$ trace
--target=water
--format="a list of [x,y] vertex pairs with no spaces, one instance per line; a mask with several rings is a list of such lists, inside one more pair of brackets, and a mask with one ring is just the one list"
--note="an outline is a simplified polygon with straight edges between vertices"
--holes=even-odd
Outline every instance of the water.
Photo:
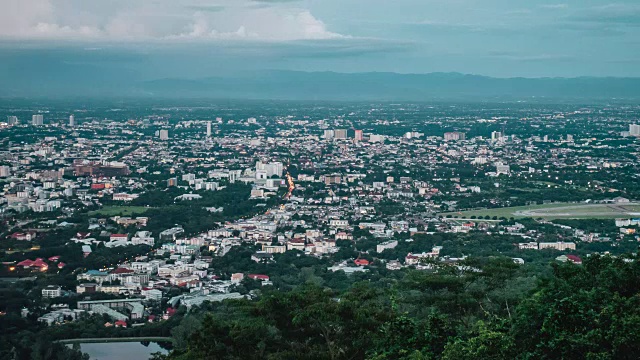
[[110,343],[84,343],[80,344],[81,351],[88,354],[91,360],[142,360],[149,359],[152,353],[159,352],[167,354],[166,350],[162,348],[156,343],[152,342],[147,346],[139,342],[112,342]]

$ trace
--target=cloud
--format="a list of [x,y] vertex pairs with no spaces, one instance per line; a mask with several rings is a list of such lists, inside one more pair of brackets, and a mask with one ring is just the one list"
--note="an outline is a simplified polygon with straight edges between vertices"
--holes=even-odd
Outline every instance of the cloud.
[[565,3],[561,3],[559,4],[544,4],[539,6],[540,8],[547,9],[557,10],[564,9],[568,9],[569,7],[569,5]]
[[0,38],[19,40],[76,40],[99,41],[169,41],[189,39],[194,40],[246,40],[275,42],[280,41],[333,39],[349,37],[329,30],[325,24],[308,10],[291,5],[259,7],[254,6],[255,0],[220,0],[215,4],[201,2],[170,0],[157,0],[153,2],[116,0],[106,2],[75,0],[3,0],[0,4]]

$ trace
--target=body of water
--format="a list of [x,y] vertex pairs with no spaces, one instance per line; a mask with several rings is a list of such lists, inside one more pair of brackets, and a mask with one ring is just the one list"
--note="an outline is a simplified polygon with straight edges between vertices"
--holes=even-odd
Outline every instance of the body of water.
[[154,342],[148,343],[148,346],[139,342],[112,342],[108,343],[80,343],[81,351],[88,354],[91,360],[142,360],[149,359],[152,353],[160,352],[166,355],[167,351]]

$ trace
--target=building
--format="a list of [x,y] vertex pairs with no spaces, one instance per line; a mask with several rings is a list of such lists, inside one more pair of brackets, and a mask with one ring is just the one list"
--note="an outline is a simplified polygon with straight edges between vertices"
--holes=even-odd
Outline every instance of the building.
[[447,141],[454,141],[465,140],[466,138],[466,134],[461,132],[448,132],[444,134],[444,140]]
[[266,179],[271,177],[275,175],[279,177],[281,176],[284,168],[282,163],[280,162],[264,163],[259,160],[256,164],[256,179]]
[[171,241],[175,242],[175,240],[184,234],[184,229],[180,227],[176,227],[162,231],[159,235],[160,242],[161,241]]
[[385,139],[384,135],[379,135],[372,134],[369,138],[369,142],[375,143],[380,142],[384,142]]
[[171,178],[167,180],[167,187],[173,187],[177,186],[178,182],[177,178]]
[[493,131],[491,134],[491,141],[494,142],[502,140],[503,134],[501,132],[497,131]]
[[509,175],[510,173],[510,166],[501,162],[497,162],[499,163],[496,163],[496,174],[499,175],[503,174],[505,175]]
[[334,138],[335,134],[334,130],[324,130],[324,134],[323,135],[324,139],[328,140],[332,140]]
[[335,219],[331,219],[330,222],[330,227],[337,228],[345,228],[349,227],[349,221],[347,220]]
[[131,319],[139,319],[143,317],[145,309],[141,302],[141,299],[118,299],[114,300],[83,301],[77,302],[77,308],[81,310],[91,311],[95,313],[106,314],[117,320],[125,320],[129,317],[115,310],[121,310],[129,313]]
[[97,176],[112,177],[130,175],[130,168],[124,163],[118,162],[100,163],[102,162],[84,160],[80,159],[75,159],[73,163],[74,173],[77,176]]
[[394,241],[388,241],[377,245],[376,250],[379,254],[380,253],[387,249],[391,249],[395,248],[398,244],[398,241],[396,240],[392,240]]
[[355,135],[354,137],[355,141],[362,141],[363,139],[363,130],[355,130]]
[[572,242],[553,242],[549,243],[545,242],[541,242],[540,244],[539,242],[539,248],[540,250],[547,249],[552,249],[560,251],[569,250],[575,250],[576,248],[576,244]]
[[340,139],[347,139],[347,130],[345,129],[336,129],[334,132],[334,138],[339,140]]
[[74,115],[70,115],[69,120],[69,127],[74,127],[75,125],[75,119]]
[[159,136],[160,140],[165,141],[169,139],[169,131],[165,129],[163,129],[159,131]]
[[632,136],[640,136],[640,125],[636,124],[631,124],[629,127],[629,135]]
[[283,253],[286,252],[286,246],[284,245],[262,245],[262,251],[269,254],[279,253]]
[[44,119],[43,115],[41,115],[35,114],[37,115],[32,115],[32,125],[36,126],[40,126],[44,124]]
[[212,135],[212,125],[211,121],[208,121],[207,123],[206,134],[207,138],[210,138]]
[[11,176],[10,166],[0,166],[0,177],[7,177]]
[[16,125],[20,122],[19,121],[17,117],[18,116],[7,116],[7,124],[10,125]]
[[61,296],[62,295],[62,291],[60,286],[50,285],[42,289],[42,298],[56,298]]

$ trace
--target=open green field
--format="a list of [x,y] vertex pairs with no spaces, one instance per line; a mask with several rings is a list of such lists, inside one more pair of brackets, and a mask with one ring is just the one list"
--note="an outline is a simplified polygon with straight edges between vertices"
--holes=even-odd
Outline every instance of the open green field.
[[534,218],[559,219],[598,219],[640,217],[640,203],[614,204],[596,204],[574,203],[556,203],[552,204],[514,207],[491,209],[483,209],[468,211],[441,213],[440,215],[445,216],[450,215],[468,219],[472,216],[479,217],[490,216],[488,217],[523,218],[527,217]]
[[90,212],[89,215],[92,216],[100,215],[105,216],[114,216],[118,215],[123,216],[130,216],[135,213],[136,214],[142,214],[147,211],[154,208],[153,207],[137,206],[106,206],[99,210]]

